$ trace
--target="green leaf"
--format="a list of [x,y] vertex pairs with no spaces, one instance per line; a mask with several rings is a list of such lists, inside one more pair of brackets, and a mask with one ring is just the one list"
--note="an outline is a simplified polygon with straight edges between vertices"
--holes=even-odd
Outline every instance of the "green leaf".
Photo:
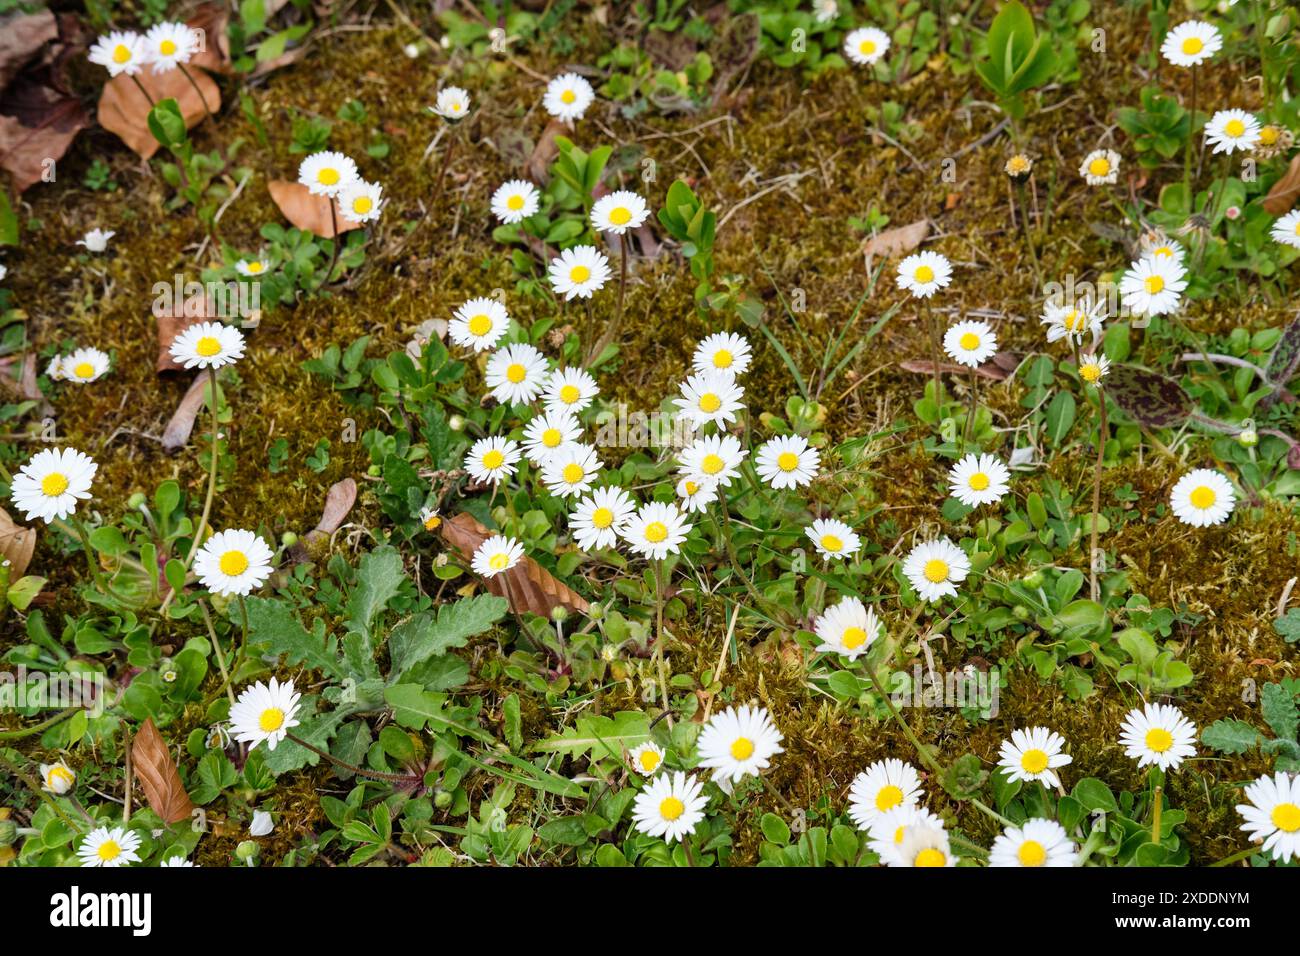
[[347,604],[349,630],[369,637],[374,619],[386,606],[388,601],[396,595],[405,576],[400,553],[395,548],[385,545],[370,552],[362,558],[357,570],[357,578]]
[[544,842],[568,846],[580,846],[588,842],[588,836],[582,822],[581,818],[577,816],[570,816],[551,820],[538,828],[537,834]]
[[584,715],[579,717],[574,726],[553,737],[535,744],[531,749],[535,752],[563,753],[575,756],[589,752],[593,761],[610,757],[621,760],[623,749],[629,749],[647,740],[649,736],[649,718],[645,713],[637,711],[617,712],[613,717],[598,715]]
[[504,722],[504,728],[506,739],[512,751],[518,752],[523,747],[522,725],[520,709],[520,701],[518,695],[512,693],[503,700],[502,707]]
[[1217,751],[1232,754],[1242,754],[1256,746],[1261,736],[1258,730],[1249,724],[1237,719],[1220,719],[1202,730],[1201,740],[1207,746]]
[[325,634],[323,622],[317,620],[314,632],[310,633],[303,627],[292,608],[283,601],[250,596],[246,599],[251,643],[266,645],[272,653],[285,655],[287,664],[300,663],[341,680],[349,676],[338,655],[337,641]]
[[1277,683],[1270,683],[1265,685],[1261,693],[1261,712],[1267,724],[1280,739],[1292,740],[1296,738],[1300,717],[1294,696],[1288,689]]
[[1118,805],[1110,788],[1101,780],[1089,777],[1081,779],[1075,786],[1071,794],[1088,812],[1100,811],[1109,813],[1118,812]]
[[770,812],[764,814],[760,821],[760,826],[766,840],[778,846],[785,846],[789,843],[791,836],[790,828],[782,818]]
[[425,612],[401,622],[391,632],[388,645],[391,661],[390,682],[395,682],[413,667],[432,657],[444,654],[451,648],[464,646],[469,638],[485,632],[505,615],[508,609],[508,600],[494,595],[483,594],[451,604],[439,606],[435,615],[431,612]]
[[1300,640],[1300,607],[1291,607],[1284,616],[1275,620],[1273,624],[1274,630],[1288,643],[1295,643]]

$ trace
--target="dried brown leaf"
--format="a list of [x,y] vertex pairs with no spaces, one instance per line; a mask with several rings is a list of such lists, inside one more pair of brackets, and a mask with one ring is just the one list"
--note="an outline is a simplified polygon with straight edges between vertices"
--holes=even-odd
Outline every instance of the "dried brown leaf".
[[332,485],[328,491],[322,516],[316,527],[291,548],[291,554],[295,562],[301,563],[312,560],[312,552],[317,550],[334,534],[347,518],[355,504],[358,490],[355,480],[351,478],[346,478]]
[[[313,194],[301,183],[282,180],[273,180],[267,185],[272,199],[291,224],[300,229],[325,238],[330,238],[338,234],[360,228],[362,224],[346,219],[335,201]],[[330,209],[332,203],[334,207],[334,218],[332,222]]]
[[930,226],[928,218],[906,225],[886,230],[866,239],[862,246],[863,255],[868,261],[877,255],[891,258],[907,254],[919,246],[929,234]]
[[1274,217],[1280,217],[1291,209],[1300,195],[1300,154],[1297,154],[1292,160],[1287,170],[1279,180],[1275,183],[1261,203],[1264,210]]
[[17,14],[0,19],[0,89],[5,87],[33,60],[41,53],[44,45],[58,37],[58,26],[55,16],[46,9],[29,15]]
[[172,824],[189,818],[194,808],[181,780],[177,766],[166,744],[151,718],[146,719],[134,736],[131,746],[132,767],[150,806],[164,822]]
[[[143,160],[152,157],[160,147],[146,123],[152,106],[132,78],[126,75],[118,75],[105,84],[98,105],[98,120],[104,128],[114,133]],[[221,93],[215,81],[202,70],[189,70],[198,91],[178,68],[158,75],[144,69],[136,77],[155,103],[169,98],[176,100],[188,129],[192,128],[205,118],[209,109],[215,115],[221,107]]]
[[[1005,367],[1007,360],[999,361],[998,356],[1006,353],[998,353],[994,358],[973,369],[976,375],[994,381],[1004,381],[1010,374],[1010,370]],[[898,365],[905,371],[932,376],[934,372],[934,363],[929,360],[903,360]],[[959,364],[939,362],[940,373],[966,377],[972,370]]]
[[206,372],[200,371],[192,382],[167,425],[162,435],[162,448],[167,453],[174,454],[184,449],[188,442],[200,410],[204,407],[209,377]]
[[7,559],[10,565],[10,580],[14,581],[23,576],[30,564],[36,543],[37,533],[34,529],[26,528],[16,524],[4,509],[0,507],[0,557]]
[[222,320],[221,311],[211,297],[204,291],[187,294],[183,288],[180,294],[180,304],[178,309],[175,295],[168,298],[169,305],[159,307],[156,302],[153,311],[158,324],[159,352],[156,367],[158,373],[179,371],[185,368],[170,355],[170,348],[175,338],[191,326],[200,322]]
[[[509,570],[484,580],[484,585],[489,592],[506,598],[516,613],[526,612],[548,617],[556,607],[564,607],[569,610],[584,613],[588,610],[588,602],[557,579],[526,554],[522,560]],[[445,542],[456,549],[468,563],[479,546],[494,533],[467,513],[460,513],[444,521],[438,531]]]
[[544,186],[549,180],[549,168],[558,154],[558,147],[555,142],[556,136],[565,135],[567,128],[562,120],[552,118],[548,123],[527,161],[526,169],[529,176],[535,183]]

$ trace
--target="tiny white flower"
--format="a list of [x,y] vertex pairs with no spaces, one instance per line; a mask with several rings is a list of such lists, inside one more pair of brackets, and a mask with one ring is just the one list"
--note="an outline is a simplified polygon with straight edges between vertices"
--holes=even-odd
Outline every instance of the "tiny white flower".
[[444,88],[438,92],[432,111],[446,119],[454,121],[462,119],[470,112],[470,103],[471,99],[469,93],[462,88],[451,86]]
[[19,471],[11,484],[11,496],[17,508],[24,512],[26,521],[40,516],[47,524],[75,513],[78,501],[91,499],[90,487],[98,466],[90,457],[74,448],[39,450]]
[[1120,290],[1123,305],[1136,315],[1147,316],[1170,314],[1178,309],[1181,294],[1187,286],[1186,273],[1181,263],[1170,259],[1145,257],[1133,263],[1128,271],[1121,277]]
[[1296,248],[1300,248],[1300,209],[1294,209],[1276,220],[1271,229],[1270,236],[1275,241]]
[[724,434],[704,436],[696,439],[678,455],[679,473],[705,481],[712,481],[725,488],[738,476],[740,467],[748,453],[741,448],[739,441],[735,436]]
[[503,224],[516,224],[538,212],[540,201],[540,194],[536,186],[526,180],[510,180],[500,186],[492,195],[490,205],[493,214]]
[[1247,803],[1237,805],[1236,809],[1245,821],[1240,829],[1248,833],[1253,842],[1262,842],[1262,849],[1280,862],[1288,863],[1294,858],[1300,858],[1300,778],[1278,770],[1272,776],[1264,775],[1244,788]]
[[823,611],[814,624],[814,631],[821,642],[817,647],[816,651],[837,654],[847,658],[851,661],[866,653],[881,633],[882,625],[873,608],[865,607],[861,600],[855,597],[847,597]]
[[649,210],[644,199],[636,193],[624,190],[618,190],[600,198],[593,205],[590,216],[591,224],[597,231],[620,235],[640,227],[649,216]]
[[936,291],[947,286],[951,280],[952,271],[950,262],[947,258],[937,253],[926,251],[906,257],[898,266],[897,281],[899,287],[907,291],[913,296],[919,298],[928,298]]
[[241,275],[245,277],[252,278],[265,274],[269,264],[265,259],[257,258],[253,259],[242,259],[235,263],[235,270]]
[[495,484],[514,474],[521,454],[518,444],[512,440],[501,436],[491,436],[478,440],[472,445],[464,461],[464,469],[479,482]]
[[896,806],[882,813],[878,813],[868,823],[860,825],[869,835],[868,848],[877,854],[882,864],[892,867],[899,867],[907,865],[901,853],[908,827],[918,826],[932,830],[944,830],[943,820],[925,808],[913,804]]
[[147,49],[144,37],[132,31],[113,31],[107,35],[99,37],[89,51],[88,57],[90,62],[105,67],[111,76],[138,74],[147,61]]
[[239,329],[217,322],[201,322],[186,329],[176,336],[169,349],[169,355],[185,368],[218,369],[237,361],[243,357],[245,348],[244,336]]
[[757,776],[770,765],[771,758],[784,751],[780,744],[784,737],[773,722],[766,708],[746,706],[728,708],[713,715],[701,730],[697,742],[697,752],[700,768],[713,769],[713,780],[735,784],[747,776]]
[[707,506],[718,499],[717,483],[695,476],[684,476],[677,482],[676,489],[680,505],[686,513],[704,512]]
[[233,529],[213,534],[199,550],[194,559],[194,568],[203,586],[213,593],[224,595],[245,595],[264,584],[271,574],[271,562],[275,554],[262,538],[252,531]]
[[701,373],[713,370],[729,372],[738,377],[747,371],[751,358],[751,348],[749,343],[744,337],[734,333],[719,332],[708,336],[698,344],[693,356],[693,369]]
[[1040,320],[1041,324],[1047,326],[1046,335],[1048,342],[1056,342],[1064,339],[1072,343],[1080,343],[1086,333],[1098,334],[1102,327],[1104,304],[1086,298],[1082,298],[1072,302],[1064,302],[1049,300],[1044,304],[1044,313]]
[[648,559],[661,560],[670,554],[676,554],[692,528],[679,508],[674,504],[658,502],[648,502],[627,518],[619,530],[619,534],[628,544],[632,551]]
[[521,543],[515,539],[498,534],[490,537],[480,544],[472,556],[471,565],[473,571],[483,577],[489,578],[513,568],[523,557],[524,549]]
[[616,547],[622,525],[636,512],[636,503],[623,488],[611,486],[597,489],[577,503],[569,517],[569,528],[577,547],[584,551]]
[[292,679],[282,683],[273,676],[268,684],[258,681],[246,687],[230,709],[231,733],[237,741],[250,743],[250,750],[263,743],[272,751],[285,739],[292,728],[300,725],[296,718],[302,694],[296,692]]
[[580,496],[590,489],[603,466],[595,448],[587,443],[572,442],[561,447],[548,458],[542,469],[542,481],[551,493],[563,497]]
[[496,299],[479,297],[467,301],[456,309],[448,326],[448,335],[454,344],[481,352],[494,347],[509,329],[510,318],[506,307]]
[[882,31],[873,27],[862,27],[849,32],[845,37],[843,48],[846,57],[856,65],[872,65],[888,52],[891,42],[890,37]]
[[69,792],[74,787],[76,780],[76,775],[63,759],[52,764],[40,763],[40,771],[43,789],[56,795],[63,795]]
[[369,223],[377,220],[381,215],[385,202],[382,186],[358,178],[339,191],[337,200],[344,219],[356,223]]
[[1174,66],[1185,67],[1195,66],[1213,57],[1222,47],[1222,38],[1218,30],[1212,24],[1202,21],[1188,21],[1180,24],[1168,32],[1161,46],[1161,55]]
[[1121,160],[1119,153],[1109,149],[1097,149],[1088,154],[1084,159],[1080,167],[1079,172],[1089,185],[1114,185],[1117,181]]
[[956,866],[956,858],[951,852],[948,834],[942,826],[935,826],[930,820],[906,825],[903,829],[903,837],[899,845],[897,855],[887,862],[889,866],[939,868]]
[[555,292],[567,301],[577,298],[590,298],[594,292],[602,288],[611,275],[607,257],[593,246],[579,245],[562,251],[549,263],[548,272],[549,280]]
[[994,355],[997,349],[997,338],[991,327],[983,321],[966,320],[955,323],[946,332],[943,341],[944,350],[950,358],[962,365],[971,368],[977,367]]
[[652,776],[662,767],[665,754],[664,749],[651,741],[647,741],[632,749],[629,753],[629,760],[635,770],[644,776]]
[[693,833],[695,828],[703,818],[707,800],[702,794],[702,784],[697,778],[690,778],[682,771],[655,776],[635,798],[632,810],[633,825],[641,832],[654,837],[661,837],[667,841],[681,840]]
[[965,580],[971,568],[970,561],[965,552],[948,538],[944,538],[919,543],[910,551],[903,564],[903,572],[918,595],[925,601],[936,602],[945,596],[957,596],[956,585]]
[[582,427],[572,413],[564,409],[553,409],[533,416],[524,427],[523,444],[525,453],[535,466],[542,467],[563,448],[578,441],[582,435]]
[[970,453],[954,465],[949,474],[950,493],[965,505],[972,507],[999,502],[1009,489],[1009,469],[994,455]]
[[1243,110],[1237,109],[1217,111],[1206,124],[1204,132],[1206,143],[1214,147],[1212,153],[1231,153],[1252,148],[1258,143],[1261,131],[1261,125],[1255,116]]
[[674,404],[691,423],[695,430],[712,423],[721,428],[723,423],[736,421],[737,412],[744,410],[743,401],[744,389],[736,383],[734,376],[730,372],[712,371],[692,375],[679,386],[682,398],[674,400]]
[[816,476],[820,467],[820,455],[817,449],[811,447],[804,437],[797,435],[775,437],[760,447],[755,455],[755,467],[759,477],[777,490],[807,486]]
[[816,519],[805,531],[807,537],[811,540],[819,554],[828,561],[832,559],[844,559],[853,557],[862,545],[859,536],[846,524],[836,519]]
[[1090,385],[1099,386],[1109,371],[1110,367],[1109,359],[1104,355],[1100,354],[1087,353],[1080,357],[1078,371],[1081,379]]
[[1147,703],[1142,709],[1136,708],[1127,713],[1121,728],[1120,740],[1127,756],[1138,761],[1138,768],[1154,765],[1165,771],[1178,768],[1185,759],[1196,755],[1197,728],[1179,709],[1169,705]]
[[136,832],[120,827],[105,827],[101,826],[91,831],[85,838],[78,849],[77,853],[82,867],[103,867],[112,868],[140,862],[138,851],[141,844],[141,837]]
[[549,82],[543,98],[543,106],[550,115],[569,122],[582,117],[595,98],[594,90],[587,80],[577,74],[569,73],[554,78]]
[[1066,743],[1062,736],[1044,727],[1032,727],[1027,730],[1013,730],[1010,739],[1003,741],[999,753],[999,767],[1004,770],[1009,781],[1040,782],[1045,786],[1060,787],[1060,779],[1055,770],[1072,763],[1072,757],[1062,751]]
[[508,345],[497,351],[489,358],[485,372],[485,381],[491,392],[492,397],[501,404],[529,404],[541,394],[549,370],[547,361],[540,351],[528,344],[517,343]]
[[1182,522],[1197,527],[1204,527],[1223,523],[1231,514],[1235,507],[1236,497],[1232,484],[1224,474],[1211,469],[1197,469],[1181,477],[1171,491],[1170,508]]
[[1050,819],[1032,818],[1020,826],[1009,826],[994,841],[989,852],[989,867],[1071,867],[1076,864],[1078,856],[1077,849],[1062,825]]
[[168,72],[189,61],[196,49],[197,43],[195,30],[184,23],[176,22],[163,22],[152,26],[144,37],[145,57],[152,65],[152,71],[156,74]]
[[298,177],[299,183],[307,187],[313,195],[336,197],[359,178],[355,161],[340,152],[328,151],[319,151],[308,156],[300,163]]
[[543,403],[547,410],[566,410],[575,414],[587,408],[600,390],[594,378],[583,369],[574,367],[557,368],[548,378],[543,391]]
[[110,240],[116,233],[110,230],[106,231],[96,227],[87,232],[82,239],[77,241],[77,245],[81,245],[91,253],[100,253],[106,251]]
[[850,789],[848,814],[860,830],[869,831],[873,824],[884,814],[901,807],[917,807],[922,793],[920,779],[916,768],[910,764],[895,758],[889,758],[872,764],[854,778]]
[[87,384],[95,381],[108,372],[110,363],[109,355],[95,348],[80,348],[63,358],[60,367],[60,374],[64,380],[81,384]]

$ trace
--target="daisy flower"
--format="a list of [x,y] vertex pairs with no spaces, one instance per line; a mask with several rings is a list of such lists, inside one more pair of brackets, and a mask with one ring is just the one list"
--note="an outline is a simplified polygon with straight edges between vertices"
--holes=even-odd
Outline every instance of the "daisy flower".
[[1185,67],[1195,66],[1213,57],[1222,48],[1222,38],[1218,30],[1212,25],[1203,21],[1187,21],[1177,26],[1166,35],[1161,47],[1161,55],[1174,66]]
[[144,37],[145,57],[152,65],[152,71],[156,74],[168,72],[189,61],[196,48],[195,31],[182,22],[165,22],[153,25]]
[[193,862],[188,860],[181,856],[172,856],[160,863],[158,867],[165,868],[193,868],[196,866]]
[[352,222],[367,223],[379,220],[384,204],[382,185],[357,179],[340,190],[338,197],[338,203],[344,218]]
[[1032,817],[1019,827],[1009,826],[994,841],[989,852],[989,867],[1073,867],[1078,857],[1076,848],[1065,829],[1056,821]]
[[1069,304],[1049,301],[1044,304],[1044,313],[1040,320],[1041,324],[1047,326],[1046,335],[1049,344],[1064,339],[1072,343],[1080,342],[1086,333],[1098,334],[1102,327],[1102,314],[1103,304],[1086,299],[1081,299]]
[[618,541],[619,529],[636,512],[636,503],[622,487],[612,486],[597,489],[577,503],[574,510],[569,516],[569,529],[577,547],[584,551],[615,547]]
[[594,90],[587,80],[577,74],[569,73],[554,78],[549,82],[543,98],[543,107],[551,115],[568,122],[581,118],[595,98]]
[[629,753],[629,760],[636,771],[644,776],[651,776],[662,767],[665,751],[654,742],[648,741],[632,749]]
[[62,759],[52,764],[40,763],[40,771],[43,789],[56,795],[62,795],[68,793],[75,785],[76,775]]
[[948,259],[937,253],[927,251],[908,256],[899,264],[897,278],[898,286],[918,298],[927,298],[950,283],[952,270]]
[[176,336],[169,349],[170,356],[185,368],[218,369],[235,362],[244,356],[245,342],[242,332],[236,328],[217,322],[203,322],[189,327]]
[[260,536],[249,530],[232,529],[213,534],[203,545],[194,558],[194,569],[204,587],[212,593],[223,595],[246,595],[263,584],[270,577],[273,552]]
[[1128,271],[1121,277],[1120,290],[1123,305],[1135,315],[1148,316],[1168,314],[1176,311],[1179,306],[1181,292],[1186,288],[1185,271],[1181,263],[1169,258],[1144,257],[1133,263]]
[[1145,256],[1159,258],[1170,258],[1182,264],[1186,258],[1186,249],[1177,241],[1169,238],[1159,231],[1144,233],[1140,239],[1140,245]]
[[562,251],[550,263],[548,269],[549,280],[555,292],[569,301],[575,298],[589,298],[604,285],[611,274],[607,257],[593,246],[581,244]]
[[846,57],[857,65],[873,65],[888,51],[891,42],[889,36],[879,29],[872,27],[862,27],[849,32],[845,37],[843,48]]
[[1179,709],[1169,705],[1147,703],[1142,709],[1135,708],[1127,714],[1121,726],[1120,740],[1127,756],[1138,761],[1138,768],[1150,765],[1158,766],[1162,771],[1177,769],[1184,759],[1196,755],[1197,728]]
[[977,367],[993,355],[997,348],[996,335],[988,324],[982,321],[966,320],[952,325],[945,334],[943,344],[945,351],[950,358],[962,365],[971,368]]
[[903,572],[918,595],[925,601],[936,602],[946,595],[955,597],[957,593],[956,585],[964,580],[970,571],[970,562],[965,552],[948,538],[944,537],[915,545],[904,561]]
[[1236,809],[1246,822],[1239,828],[1247,832],[1255,843],[1262,840],[1262,848],[1280,862],[1289,863],[1293,857],[1300,857],[1300,778],[1278,771],[1271,777],[1265,775],[1243,788],[1248,803],[1236,805]]
[[901,851],[907,827],[918,826],[936,830],[944,830],[943,820],[925,808],[915,805],[899,805],[874,817],[869,823],[863,826],[869,836],[868,849],[876,853],[883,865],[896,867],[905,865]]
[[1121,160],[1120,155],[1113,150],[1105,149],[1097,149],[1088,154],[1084,159],[1080,167],[1079,172],[1089,185],[1107,185],[1116,184]]
[[819,652],[833,653],[846,657],[851,661],[866,653],[880,633],[882,625],[873,608],[867,608],[857,597],[848,597],[826,610],[815,620],[814,631],[821,642],[815,649]]
[[235,270],[242,276],[251,278],[264,274],[268,267],[269,263],[264,259],[259,258],[255,259],[242,259],[235,263]]
[[299,725],[296,716],[301,696],[295,689],[293,681],[280,682],[273,676],[268,684],[259,681],[245,688],[230,709],[230,731],[237,741],[250,743],[250,751],[263,742],[271,752],[285,739],[292,728]]
[[1300,248],[1300,209],[1295,209],[1279,218],[1273,225],[1270,232],[1271,238],[1280,243],[1296,248]]
[[46,374],[51,380],[58,381],[64,380],[63,357],[59,355],[55,355],[51,359],[46,368]]
[[74,351],[62,360],[60,370],[63,378],[69,381],[85,384],[95,381],[109,371],[109,355],[95,348],[81,348]]
[[147,60],[147,50],[145,39],[137,33],[129,31],[114,31],[105,36],[99,37],[89,51],[88,57],[91,63],[105,67],[112,78],[124,74],[131,76],[138,74]]
[[1033,727],[1026,730],[1013,730],[1010,739],[1003,742],[1000,748],[998,766],[1004,770],[1008,780],[1029,782],[1038,781],[1046,786],[1060,787],[1060,779],[1055,770],[1072,762],[1072,757],[1062,752],[1065,744],[1064,737],[1044,727]]
[[524,428],[523,441],[524,452],[535,466],[541,467],[564,446],[577,442],[582,435],[582,427],[572,413],[564,409],[547,410],[533,417]]
[[661,560],[669,554],[676,554],[692,528],[676,504],[657,502],[648,502],[627,518],[619,530],[620,535],[634,552],[648,559]]
[[107,250],[109,241],[116,233],[111,230],[104,230],[97,227],[85,233],[84,237],[76,243],[92,253],[101,253]]
[[746,706],[726,708],[712,716],[702,729],[697,741],[697,752],[700,767],[713,769],[712,779],[716,782],[726,781],[733,784],[748,776],[758,776],[761,771],[769,766],[771,758],[784,751],[780,744],[784,737],[772,721],[769,713],[765,708]]
[[464,118],[470,112],[470,96],[466,90],[453,86],[443,88],[438,93],[432,111],[443,118],[454,121]]
[[515,473],[515,465],[520,460],[521,454],[518,444],[512,440],[501,436],[490,436],[476,441],[471,447],[464,461],[464,468],[475,479],[480,482],[495,484]]
[[678,458],[680,474],[714,482],[724,488],[729,486],[732,479],[738,476],[740,467],[747,454],[735,436],[725,434],[704,436],[696,439],[681,452]]
[[1108,374],[1110,366],[1109,360],[1105,355],[1089,353],[1081,356],[1078,368],[1079,375],[1082,380],[1093,386],[1099,386],[1102,380]]
[[1214,146],[1212,152],[1216,154],[1223,152],[1229,154],[1235,151],[1252,149],[1260,138],[1260,124],[1256,117],[1245,111],[1238,109],[1230,109],[1216,112],[1205,126],[1205,137],[1207,144]]
[[676,486],[676,492],[680,500],[679,504],[686,513],[703,512],[709,504],[718,499],[717,483],[696,477],[687,476],[680,479]]
[[355,162],[343,153],[328,151],[319,151],[308,156],[300,163],[298,177],[299,183],[307,187],[312,194],[329,197],[335,197],[359,178]]
[[454,344],[464,347],[470,347],[477,353],[494,347],[509,329],[510,318],[506,306],[493,298],[479,297],[467,301],[456,309],[448,326],[448,334]]
[[1170,508],[1182,522],[1197,527],[1203,527],[1220,524],[1228,518],[1235,506],[1235,494],[1232,484],[1224,474],[1211,469],[1197,469],[1181,477],[1173,487],[1170,498]]
[[896,858],[899,862],[888,865],[907,867],[956,867],[956,858],[951,852],[949,840],[946,830],[927,821],[904,826],[902,839],[899,844]]
[[819,553],[827,560],[852,557],[860,547],[860,537],[846,524],[836,519],[817,519],[804,531]]
[[693,429],[698,429],[707,424],[713,424],[721,428],[724,422],[735,422],[737,411],[745,409],[742,400],[745,390],[736,383],[733,374],[721,371],[712,371],[692,375],[679,386],[682,397],[673,402],[690,421]]
[[734,333],[719,332],[706,337],[696,347],[692,362],[694,370],[701,373],[713,370],[725,371],[737,376],[744,374],[750,365],[751,349],[749,342],[744,337]]
[[77,853],[82,867],[118,867],[141,861],[138,852],[141,842],[140,836],[135,832],[121,827],[98,827],[90,832],[81,843]]
[[807,486],[817,475],[820,465],[820,455],[817,449],[810,447],[805,438],[796,435],[775,437],[758,448],[755,459],[755,465],[758,475],[776,490]]
[[589,490],[603,466],[595,448],[589,444],[574,442],[562,447],[550,456],[542,468],[541,476],[543,482],[551,493],[562,497],[579,496]]
[[480,544],[472,556],[471,567],[474,572],[485,578],[489,578],[513,568],[524,555],[524,549],[521,543],[515,539],[498,534],[490,537]]
[[583,369],[570,367],[555,370],[546,381],[543,393],[544,406],[549,410],[564,409],[576,414],[589,406],[594,398],[600,391],[594,378]]
[[883,814],[901,807],[914,807],[918,805],[921,793],[921,784],[917,770],[910,764],[894,758],[889,758],[872,764],[854,778],[850,789],[848,814],[858,828],[867,832]]
[[965,456],[953,466],[949,474],[950,494],[969,507],[974,507],[998,502],[1009,489],[1009,469],[994,455],[972,453]]
[[540,395],[549,370],[547,361],[540,351],[528,344],[517,343],[508,345],[494,353],[488,360],[485,372],[485,381],[494,399],[503,404],[528,404]]
[[12,481],[11,496],[17,508],[23,512],[27,521],[39,516],[48,524],[57,518],[62,519],[74,513],[78,500],[91,499],[90,487],[98,466],[90,457],[73,448],[58,449],[46,449],[36,453],[19,471]]
[[650,214],[644,199],[633,191],[619,190],[599,198],[593,205],[590,216],[592,225],[597,231],[621,235],[630,230],[639,228]]
[[827,23],[837,18],[839,13],[837,0],[814,0],[813,5],[813,12],[816,22],[821,23]]
[[703,817],[707,800],[702,794],[702,784],[697,778],[690,778],[682,771],[655,776],[636,797],[632,809],[632,822],[639,831],[653,837],[661,837],[667,841],[681,840],[690,835]]
[[1019,181],[1028,177],[1033,167],[1033,159],[1026,154],[1018,152],[1010,156],[1004,165],[1004,173],[1013,180]]
[[1261,159],[1271,159],[1289,151],[1295,143],[1295,136],[1289,129],[1273,124],[1269,124],[1261,127],[1259,139],[1253,150]]
[[499,221],[505,224],[516,224],[538,212],[540,192],[532,183],[524,180],[511,180],[503,184],[493,193],[490,203],[491,211]]

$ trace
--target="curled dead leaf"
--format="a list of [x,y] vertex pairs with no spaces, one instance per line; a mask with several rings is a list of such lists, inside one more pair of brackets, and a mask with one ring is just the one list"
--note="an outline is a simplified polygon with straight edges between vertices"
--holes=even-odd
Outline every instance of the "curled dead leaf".
[[40,54],[45,44],[58,38],[58,24],[53,13],[44,9],[31,14],[16,14],[0,19],[0,90],[5,87],[33,60]]
[[[993,358],[974,369],[976,375],[994,381],[1005,381],[1019,362],[1011,361],[1015,358],[1009,353],[997,353]],[[929,376],[934,375],[934,362],[927,360],[905,360],[899,363],[899,367],[906,371]],[[955,363],[939,362],[939,371],[944,374],[967,376],[971,369]],[[1001,355],[1010,357],[1000,359]]]
[[190,61],[191,65],[223,74],[231,73],[232,65],[227,28],[229,20],[229,10],[226,6],[216,3],[206,2],[201,4],[186,22],[189,27],[204,31],[204,47],[193,55]]
[[168,298],[168,305],[159,306],[156,301],[153,311],[158,327],[159,353],[155,370],[159,373],[183,370],[183,366],[170,355],[170,348],[175,338],[189,327],[200,322],[222,320],[222,311],[207,293],[206,288],[200,285],[190,293],[181,287],[179,293]]
[[358,490],[354,479],[346,478],[332,485],[328,491],[322,516],[316,527],[292,547],[291,553],[295,562],[302,563],[312,559],[312,552],[317,551],[344,522],[355,504]]
[[37,533],[34,529],[26,528],[16,524],[4,509],[0,507],[0,555],[10,563],[10,580],[14,581],[23,576],[30,564],[36,543]]
[[134,736],[131,746],[132,767],[150,806],[165,823],[172,824],[189,818],[194,808],[181,780],[178,768],[151,717],[146,719]]
[[[361,228],[362,224],[346,219],[335,201],[313,194],[301,183],[282,180],[272,180],[267,186],[274,202],[290,223],[299,229],[310,232],[320,237],[327,238],[355,229]],[[331,220],[331,204],[334,209],[334,218]]]
[[148,100],[130,76],[122,75],[113,78],[104,86],[98,105],[98,120],[104,128],[114,133],[142,159],[149,159],[161,147],[148,126],[148,116],[151,109],[150,98],[155,104],[167,99],[176,100],[188,129],[192,129],[211,112],[215,115],[221,107],[221,93],[215,81],[203,70],[189,70],[194,86],[178,68],[158,75],[146,69],[135,77],[149,94]]
[[919,246],[929,234],[930,226],[928,218],[903,226],[888,229],[866,239],[862,246],[862,252],[868,263],[876,256],[891,258],[907,254]]
[[[527,612],[547,617],[558,607],[585,614],[589,607],[588,602],[557,579],[526,554],[513,568],[484,580],[484,585],[489,592],[507,599],[515,613]],[[438,532],[445,542],[460,552],[467,564],[479,546],[494,533],[488,529],[467,513],[460,513],[442,522]]]
[[187,445],[198,414],[204,406],[209,378],[206,372],[199,371],[185,394],[163,432],[162,443],[163,450],[169,454],[174,454],[182,450]]
[[566,133],[567,128],[563,121],[552,118],[545,128],[526,164],[526,169],[530,179],[541,187],[549,181],[549,167],[558,154],[558,148],[555,141],[556,137]]
[[1275,183],[1261,203],[1264,210],[1274,217],[1280,217],[1289,211],[1300,196],[1300,153],[1292,159],[1287,170],[1279,180]]

